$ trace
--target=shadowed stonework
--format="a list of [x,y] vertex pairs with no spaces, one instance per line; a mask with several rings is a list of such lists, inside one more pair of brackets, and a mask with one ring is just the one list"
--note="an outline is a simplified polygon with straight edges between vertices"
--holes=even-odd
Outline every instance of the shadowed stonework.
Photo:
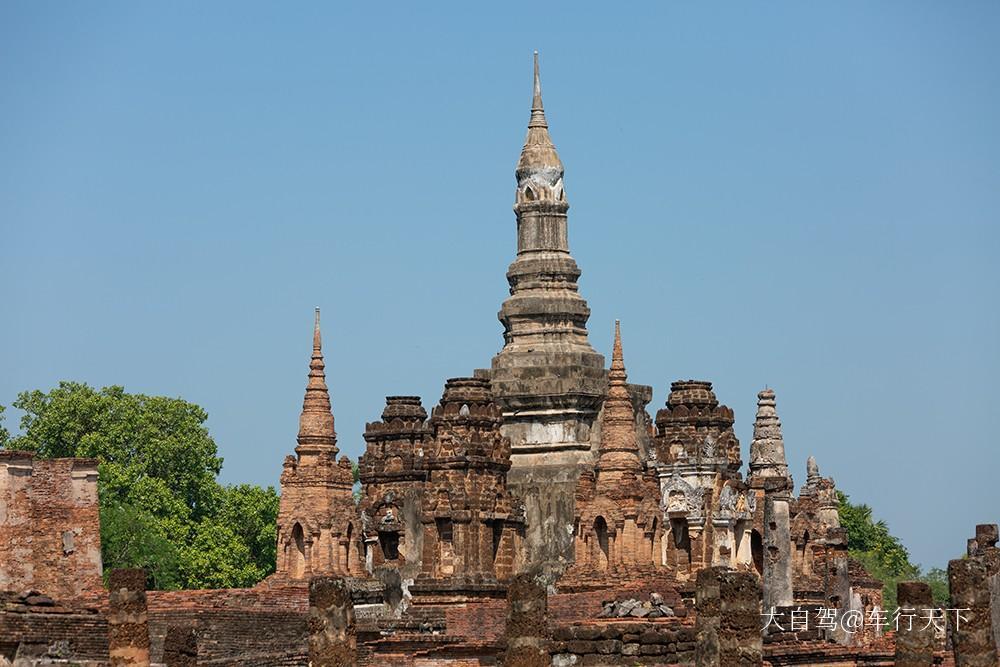
[[310,581],[309,588],[309,662],[312,667],[353,667],[356,663],[356,642],[354,634],[354,615],[350,592],[347,582],[342,579],[327,577],[318,577]]

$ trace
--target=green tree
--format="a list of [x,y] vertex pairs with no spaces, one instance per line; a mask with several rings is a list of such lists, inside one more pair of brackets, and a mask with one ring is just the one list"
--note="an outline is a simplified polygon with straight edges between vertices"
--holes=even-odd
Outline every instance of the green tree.
[[224,525],[231,527],[242,544],[246,546],[260,579],[274,572],[276,561],[276,524],[279,506],[279,497],[274,488],[269,486],[265,488],[247,484],[222,487],[223,498],[216,519]]
[[5,411],[5,407],[0,404],[0,450],[6,447],[9,441],[10,437],[9,431],[4,427]]
[[204,520],[195,527],[193,538],[188,546],[184,547],[181,569],[186,588],[228,588],[252,586],[266,575],[253,561],[249,547],[243,542],[233,526],[213,518]]
[[849,502],[849,497],[842,492],[838,492],[840,518],[841,526],[846,529],[848,537],[848,547],[852,554],[861,554],[880,571],[894,575],[915,577],[919,570],[909,561],[909,553],[900,540],[889,532],[887,524],[883,521],[874,519],[872,510],[868,505],[862,504],[856,505]]
[[163,533],[162,528],[153,516],[130,505],[101,506],[100,521],[102,556],[106,576],[112,569],[128,567],[143,567],[148,574],[147,585],[151,588],[165,590],[181,588],[183,583],[180,567],[180,553],[174,543]]
[[932,568],[926,573],[922,573],[920,566],[911,562],[909,553],[898,537],[891,534],[887,524],[881,520],[875,520],[870,506],[863,504],[851,504],[848,495],[838,491],[840,522],[847,532],[849,554],[863,564],[868,572],[875,578],[883,582],[883,607],[891,611],[897,607],[896,586],[898,582],[908,580],[921,580],[929,583],[936,602],[943,604],[948,600],[948,585],[946,572],[939,568]]
[[178,398],[160,397],[126,393],[120,385],[97,390],[83,383],[60,382],[59,386],[46,394],[39,390],[21,392],[13,405],[25,412],[20,421],[23,434],[12,439],[11,447],[32,451],[43,457],[95,457],[101,460],[102,493],[109,502],[127,502],[135,493],[135,484],[156,480],[143,491],[153,494],[156,504],[181,502],[196,519],[212,511],[211,502],[216,496],[216,477],[223,466],[215,444],[204,424],[208,415],[201,407]]
[[274,570],[278,497],[274,489],[243,485],[224,487],[216,481],[223,462],[205,425],[207,414],[202,408],[182,399],[127,393],[120,385],[98,390],[82,383],[62,382],[48,393],[39,390],[22,392],[13,405],[24,412],[20,422],[22,434],[0,440],[2,446],[32,451],[42,457],[84,456],[98,458],[102,545],[105,568],[144,567],[149,572],[150,586],[161,589],[252,585]]

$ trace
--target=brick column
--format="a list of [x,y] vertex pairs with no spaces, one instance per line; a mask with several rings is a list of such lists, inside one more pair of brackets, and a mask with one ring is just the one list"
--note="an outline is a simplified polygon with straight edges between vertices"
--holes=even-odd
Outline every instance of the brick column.
[[506,648],[502,663],[505,667],[548,667],[551,663],[548,646],[547,603],[547,590],[545,584],[539,581],[534,573],[522,573],[513,577],[508,587],[506,624],[505,631]]
[[725,567],[712,567],[699,570],[696,582],[696,648],[695,661],[696,667],[728,667],[737,665],[749,667],[762,665],[763,657],[761,627],[761,588],[759,578],[753,573],[735,571]]
[[720,664],[725,667],[732,665],[747,667],[762,665],[761,602],[762,594],[760,582],[754,573],[729,570],[721,575],[720,600],[720,613],[721,621],[718,632],[720,654]]
[[928,667],[933,666],[935,642],[934,628],[933,623],[924,629],[926,622],[920,619],[924,610],[934,608],[934,604],[931,589],[927,583],[909,581],[897,583],[897,604],[902,609],[908,608],[915,610],[912,624],[901,621],[895,635],[895,667]]
[[696,582],[696,667],[720,667],[720,641],[719,634],[721,622],[721,576],[729,569],[724,567],[710,567],[698,571]]
[[986,568],[987,583],[990,591],[990,600],[993,634],[996,645],[1000,650],[1000,550],[996,546],[1000,537],[1000,529],[997,524],[981,524],[976,526],[976,554],[969,552],[970,556],[976,555]]
[[775,480],[768,480],[765,484],[765,493],[763,545],[763,604],[766,609],[791,606],[794,602],[792,582],[791,546],[789,506],[790,499],[786,478]]
[[111,667],[148,667],[150,663],[147,603],[145,590],[146,572],[141,569],[116,569],[111,572],[109,578],[109,605],[108,624],[110,663]]
[[951,625],[954,648],[954,656],[957,667],[995,667],[999,664],[996,643],[993,633],[987,567],[978,557],[968,558],[949,561],[948,572],[952,608],[969,609],[961,614],[967,619],[956,624],[953,611],[948,620]]
[[829,605],[837,610],[837,623],[834,629],[826,630],[827,637],[844,646],[851,644],[855,638],[854,634],[846,631],[840,621],[846,612],[852,608],[852,591],[848,555],[841,553],[828,555],[825,583],[824,582],[825,592]]
[[356,660],[356,638],[354,634],[354,614],[349,587],[344,579],[335,577],[313,577],[309,584],[309,659],[311,667],[354,667]]
[[167,667],[196,667],[198,654],[196,629],[191,626],[169,626],[164,639],[163,664]]

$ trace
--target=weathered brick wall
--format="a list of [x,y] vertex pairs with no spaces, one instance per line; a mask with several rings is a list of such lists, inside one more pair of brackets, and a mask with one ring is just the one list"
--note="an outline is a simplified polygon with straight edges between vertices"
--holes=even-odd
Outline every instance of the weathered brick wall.
[[284,586],[261,586],[254,588],[232,589],[213,589],[170,591],[148,591],[147,596],[149,614],[157,614],[170,611],[227,608],[253,608],[264,611],[284,611],[306,613],[308,609],[308,591],[307,582],[299,582]]
[[0,664],[5,664],[3,660],[60,659],[82,663],[108,664],[109,655],[107,622],[103,615],[94,610],[73,610],[58,606],[41,596],[27,596],[6,595],[0,597]]
[[102,587],[102,579],[97,482],[97,460],[75,458],[39,459],[29,452],[0,451],[0,590],[38,590],[60,601],[69,600]]
[[171,626],[196,628],[198,664],[219,665],[236,665],[261,664],[281,666],[306,665],[308,645],[308,588],[303,584],[298,586],[164,592],[152,591],[147,594],[151,658],[154,663],[162,662],[166,635]]
[[166,636],[170,626],[196,628],[198,664],[238,664],[307,665],[308,626],[305,614],[290,612],[264,611],[245,609],[195,609],[150,614],[150,652],[153,663],[162,661]]
[[653,592],[659,594],[666,605],[672,608],[678,617],[684,617],[688,612],[675,583],[670,578],[670,574],[660,572],[655,576],[619,583],[618,587],[578,591],[571,591],[554,594],[548,597],[548,614],[555,624],[568,624],[576,621],[597,619],[602,610],[603,602],[633,598],[641,600],[648,599]]
[[676,619],[658,619],[654,621],[614,621],[582,623],[554,628],[554,641],[550,649],[554,665],[652,665],[693,664],[695,649],[695,631],[693,627]]

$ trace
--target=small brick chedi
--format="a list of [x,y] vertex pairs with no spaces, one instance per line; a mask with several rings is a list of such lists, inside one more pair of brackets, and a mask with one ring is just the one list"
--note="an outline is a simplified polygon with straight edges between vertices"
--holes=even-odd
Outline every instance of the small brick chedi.
[[[439,402],[428,410],[417,396],[389,395],[379,418],[366,425],[356,490],[351,460],[339,454],[317,308],[307,382],[294,453],[283,461],[275,573],[250,590],[145,591],[142,571],[110,573],[111,591],[102,582],[97,501],[97,461],[79,459],[40,460],[24,452],[0,452],[0,665],[108,665],[506,665],[861,665],[1000,664],[1000,564],[996,525],[978,526],[967,559],[951,562],[952,606],[970,609],[971,620],[962,628],[883,635],[875,623],[846,632],[844,620],[880,613],[882,585],[849,556],[833,479],[824,478],[812,457],[797,493],[787,464],[776,391],[760,390],[746,470],[734,428],[735,414],[718,400],[710,381],[670,381],[665,406],[650,415],[651,386],[629,383],[620,322],[615,324],[609,368],[588,337],[589,307],[577,288],[581,270],[570,254],[564,168],[548,132],[536,55],[528,134],[515,171],[516,256],[507,273],[510,295],[499,308],[503,345],[488,368],[446,381]],[[899,599],[927,603],[926,590],[902,583]],[[349,388],[349,379],[331,378],[334,388]]]
[[277,573],[300,580],[313,574],[358,574],[362,570],[355,545],[359,534],[354,513],[352,464],[346,456],[337,461],[338,448],[330,399],[326,381],[320,329],[320,312],[316,308],[313,349],[308,380],[301,415],[295,455],[286,457],[281,478],[281,496],[278,521]]

